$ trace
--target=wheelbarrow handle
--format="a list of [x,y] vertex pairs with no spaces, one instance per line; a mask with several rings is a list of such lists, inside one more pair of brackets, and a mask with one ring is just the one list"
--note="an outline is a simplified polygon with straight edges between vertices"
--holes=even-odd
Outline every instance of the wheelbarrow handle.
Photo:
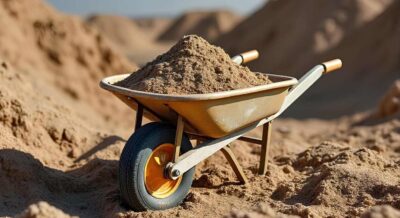
[[259,57],[259,52],[256,50],[251,50],[240,54],[233,57],[232,56],[232,61],[238,64],[240,64],[247,63],[256,59]]
[[342,66],[342,61],[339,59],[335,59],[330,61],[328,61],[321,64],[323,65],[325,70],[324,74],[326,74],[341,68]]
[[298,84],[293,87],[292,88],[285,99],[280,111],[276,114],[280,114],[284,111],[296,100],[309,88],[323,75],[333,71],[341,68],[342,66],[342,61],[339,59],[333,59],[335,60],[328,61],[316,66],[299,79]]

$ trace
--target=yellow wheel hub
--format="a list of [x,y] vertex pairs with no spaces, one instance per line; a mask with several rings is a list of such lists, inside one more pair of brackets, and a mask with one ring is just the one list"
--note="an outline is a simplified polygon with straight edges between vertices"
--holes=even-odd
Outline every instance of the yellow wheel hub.
[[148,192],[153,196],[157,198],[166,198],[173,194],[177,189],[181,183],[182,177],[180,177],[176,180],[168,179],[164,177],[164,171],[166,164],[172,161],[175,148],[173,144],[162,144],[155,148],[146,163],[145,168],[145,186]]

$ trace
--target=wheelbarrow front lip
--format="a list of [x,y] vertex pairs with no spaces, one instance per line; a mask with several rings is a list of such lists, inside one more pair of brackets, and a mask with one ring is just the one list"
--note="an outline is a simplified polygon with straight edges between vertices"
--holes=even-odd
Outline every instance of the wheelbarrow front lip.
[[100,83],[100,87],[109,91],[113,92],[134,98],[137,97],[144,98],[161,100],[166,101],[193,101],[208,100],[212,100],[230,97],[244,95],[267,90],[270,90],[287,87],[290,87],[298,83],[297,79],[293,77],[271,74],[267,74],[270,78],[280,80],[279,81],[268,84],[246,88],[227,91],[218,92],[202,94],[196,94],[176,95],[154,93],[141,91],[126,88],[119,86],[113,84],[124,79],[131,74],[121,74],[104,78]]

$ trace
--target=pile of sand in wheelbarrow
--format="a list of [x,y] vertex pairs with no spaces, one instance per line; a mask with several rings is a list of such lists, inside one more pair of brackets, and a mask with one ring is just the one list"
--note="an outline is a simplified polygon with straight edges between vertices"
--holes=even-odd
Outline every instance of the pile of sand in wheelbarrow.
[[223,49],[212,45],[202,38],[195,35],[189,35],[184,37],[166,53],[157,57],[156,59],[149,63],[139,70],[133,73],[126,79],[115,84],[116,85],[142,91],[166,94],[199,94],[233,90],[271,83],[266,74],[251,72],[247,67],[239,65],[231,61],[229,55],[225,53]]

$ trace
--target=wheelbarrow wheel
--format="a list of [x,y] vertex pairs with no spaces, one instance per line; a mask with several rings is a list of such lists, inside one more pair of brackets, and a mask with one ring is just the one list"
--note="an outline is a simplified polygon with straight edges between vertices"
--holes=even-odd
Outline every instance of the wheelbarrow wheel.
[[[137,211],[154,210],[161,210],[177,206],[181,203],[188,193],[192,183],[195,167],[189,170],[176,180],[165,178],[165,165],[173,160],[175,135],[175,127],[165,123],[150,123],[138,129],[128,140],[122,152],[119,165],[119,182],[122,201],[132,208]],[[189,138],[184,135],[182,139],[181,150],[181,155],[192,148]]]

